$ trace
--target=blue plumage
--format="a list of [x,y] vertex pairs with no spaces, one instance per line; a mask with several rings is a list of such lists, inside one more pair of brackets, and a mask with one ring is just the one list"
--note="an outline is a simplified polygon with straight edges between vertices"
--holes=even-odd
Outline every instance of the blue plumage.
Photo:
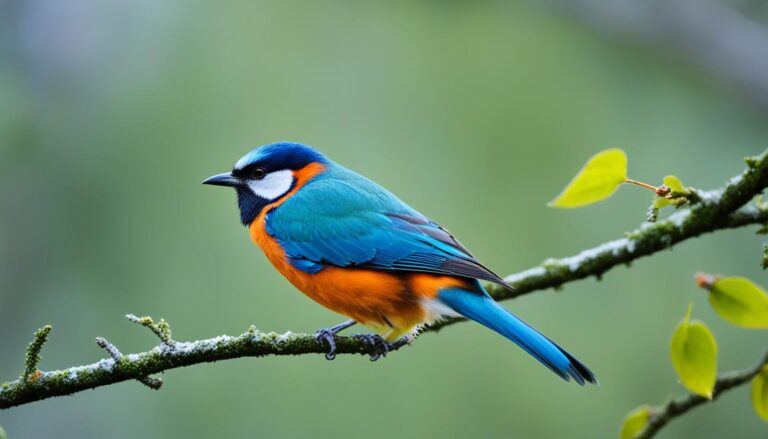
[[503,307],[497,303],[478,285],[482,294],[454,288],[442,290],[438,296],[439,300],[458,313],[495,331],[514,342],[566,381],[573,377],[581,386],[586,382],[597,383],[595,376],[588,368],[563,349]]
[[[578,360],[493,300],[477,280],[487,280],[510,288],[503,279],[485,267],[445,229],[413,209],[376,183],[335,163],[310,147],[295,143],[282,142],[255,149],[239,160],[232,171],[209,178],[204,183],[234,187],[237,191],[242,223],[251,226],[251,232],[279,270],[289,278],[304,279],[297,283],[304,292],[332,309],[337,309],[358,321],[377,320],[390,334],[403,335],[417,325],[455,312],[488,327],[514,342],[565,380],[572,378],[580,384],[596,382],[594,374]],[[395,284],[367,285],[355,290],[344,289],[342,283],[356,272],[363,273],[369,270],[388,272],[388,279],[395,279]],[[429,292],[414,293],[407,280],[412,273],[441,275],[426,278],[436,281]],[[344,267],[329,285],[317,284],[318,274],[328,267]],[[345,324],[318,332],[321,337],[333,336]],[[378,289],[379,295],[367,296],[369,290]],[[276,242],[280,249],[273,252],[270,242]],[[415,313],[408,307],[417,307],[422,313]],[[471,280],[457,282],[455,278]],[[328,293],[343,290],[341,294]]]
[[[301,144],[292,142],[279,142],[260,147],[249,152],[236,163],[231,172],[231,176],[246,182],[254,169],[263,169],[266,173],[288,169],[293,170],[298,170],[312,163],[326,163],[327,159],[321,154],[313,149]],[[238,205],[240,210],[241,222],[245,225],[250,224],[256,217],[260,211],[272,201],[255,195],[245,184],[234,184],[238,197]]]
[[309,183],[277,209],[267,215],[267,232],[279,242],[295,267],[308,272],[318,272],[326,265],[345,267],[351,266],[394,271],[411,271],[461,276],[488,280],[506,286],[504,281],[481,264],[448,232],[407,205],[385,189],[373,182],[332,162],[327,162],[328,169]]
[[311,163],[325,163],[327,160],[322,154],[315,150],[299,143],[291,142],[278,142],[254,149],[242,157],[235,165],[233,169],[233,175],[244,174],[251,166],[258,166],[270,171],[274,171],[286,169],[298,170]]

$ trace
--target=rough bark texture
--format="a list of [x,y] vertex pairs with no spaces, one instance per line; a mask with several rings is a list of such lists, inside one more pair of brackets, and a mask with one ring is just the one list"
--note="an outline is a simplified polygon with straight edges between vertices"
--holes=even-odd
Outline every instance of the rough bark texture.
[[[92,364],[45,372],[36,370],[38,354],[45,340],[39,335],[33,343],[34,352],[29,352],[33,365],[29,361],[21,379],[0,384],[0,409],[134,379],[152,388],[159,388],[162,383],[149,375],[180,367],[235,358],[280,355],[326,354],[327,346],[319,342],[310,334],[262,332],[253,327],[239,336],[223,336],[190,342],[178,342],[171,339],[170,327],[163,321],[156,323],[146,317],[140,318],[129,315],[130,320],[152,330],[161,340],[160,344],[147,352],[123,355],[104,338],[97,339],[97,344],[108,351],[110,357]],[[592,276],[598,277],[615,266],[625,264],[669,248],[680,242],[709,232],[755,224],[768,224],[768,205],[744,206],[768,186],[768,150],[757,157],[747,159],[747,169],[717,190],[708,192],[697,191],[698,201],[655,223],[646,223],[623,238],[608,242],[570,257],[546,260],[541,265],[510,276],[505,279],[515,288],[513,292],[489,284],[489,291],[498,300],[506,300],[535,291],[559,287],[566,283]],[[337,337],[337,354],[375,355],[376,348],[355,337]],[[452,319],[425,329],[433,331],[462,320]],[[686,410],[702,402],[695,401]]]
[[649,439],[653,437],[668,423],[675,418],[680,416],[692,409],[700,405],[714,401],[723,393],[729,390],[747,383],[753,379],[762,369],[768,362],[768,350],[756,365],[751,368],[740,371],[734,371],[722,374],[717,379],[713,392],[713,396],[711,400],[696,394],[690,394],[672,399],[663,406],[655,409],[651,409],[651,415],[648,423],[644,430],[637,435],[634,439]]

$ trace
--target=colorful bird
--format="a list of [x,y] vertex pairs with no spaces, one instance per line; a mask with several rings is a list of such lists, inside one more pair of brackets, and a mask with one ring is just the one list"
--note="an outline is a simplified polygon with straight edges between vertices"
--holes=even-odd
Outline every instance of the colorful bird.
[[510,288],[504,280],[484,266],[444,228],[413,209],[376,183],[332,161],[314,149],[298,143],[280,142],[256,148],[238,160],[232,171],[210,177],[203,184],[233,187],[236,191],[242,224],[249,228],[251,238],[263,251],[274,267],[297,288],[323,306],[353,319],[336,326],[316,331],[316,338],[329,344],[328,359],[333,359],[335,352],[334,336],[340,331],[357,323],[370,327],[381,335],[355,334],[380,348],[373,361],[393,347],[402,345],[418,327],[448,317],[463,316],[484,325],[514,342],[566,381],[572,378],[580,384],[597,382],[595,376],[587,367],[546,337],[494,301],[478,281],[489,281]]

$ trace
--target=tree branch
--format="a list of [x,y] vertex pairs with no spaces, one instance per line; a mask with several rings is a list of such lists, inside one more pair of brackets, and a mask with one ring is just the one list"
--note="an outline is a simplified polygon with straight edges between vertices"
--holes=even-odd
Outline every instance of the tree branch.
[[[516,290],[511,292],[496,286],[489,286],[489,291],[497,300],[506,300],[535,291],[559,287],[566,283],[592,276],[599,277],[611,268],[669,248],[680,242],[709,232],[755,224],[768,224],[768,207],[762,204],[742,207],[768,187],[768,150],[759,156],[747,160],[748,168],[740,175],[733,178],[722,188],[715,191],[700,193],[701,200],[656,223],[646,223],[623,238],[611,241],[568,258],[547,260],[540,266],[510,276],[506,279]],[[170,327],[162,320],[156,324],[150,319],[127,316],[133,321],[149,328],[161,339],[161,343],[148,352],[121,356],[110,353],[111,357],[92,364],[60,370],[39,373],[32,379],[21,379],[0,384],[0,409],[134,379],[144,382],[153,374],[180,367],[235,358],[280,355],[325,354],[327,347],[309,334],[262,332],[253,327],[239,336],[223,336],[190,342],[172,341]],[[376,348],[356,338],[343,336],[336,339],[337,354],[376,354]],[[449,320],[425,329],[436,330],[460,320]],[[99,345],[111,346],[104,339]]]
[[[172,346],[163,343],[146,352],[104,359],[92,364],[54,371],[42,372],[35,380],[18,380],[2,384],[0,388],[0,410],[47,398],[71,394],[91,388],[99,387],[134,379],[141,380],[150,375],[172,369],[202,363],[245,357],[258,357],[273,355],[325,354],[328,347],[316,341],[313,335],[305,334],[262,332],[252,326],[248,331],[238,336],[224,335],[208,339],[189,342],[175,342]],[[336,337],[337,354],[358,354],[371,355],[375,353],[374,348],[352,337]]]
[[[96,344],[100,347],[106,350],[115,362],[119,362],[123,357],[122,353],[118,349],[117,347],[110,343],[104,337],[96,337]],[[148,376],[137,378],[137,380],[146,386],[154,390],[158,390],[162,387],[163,381],[160,379],[153,378]]]
[[692,409],[700,405],[714,401],[723,393],[729,390],[745,384],[757,375],[768,362],[768,351],[766,351],[761,360],[754,366],[748,369],[728,372],[720,375],[717,380],[713,391],[713,395],[711,400],[696,394],[689,394],[675,398],[669,401],[662,407],[649,410],[651,413],[647,426],[634,439],[648,439],[652,438],[668,423],[675,418],[680,416]]
[[754,220],[765,222],[766,206],[752,206],[738,210],[768,186],[768,161],[764,152],[759,158],[749,162],[755,167],[747,170],[741,175],[733,178],[721,190],[699,193],[703,200],[693,206],[674,213],[664,220],[654,223],[644,223],[636,230],[626,233],[626,237],[605,243],[597,247],[583,251],[575,256],[559,259],[547,259],[542,265],[508,277],[504,279],[515,288],[513,292],[495,284],[490,286],[491,294],[498,300],[514,298],[530,292],[550,288],[558,288],[564,283],[592,276],[600,278],[603,273],[619,264],[624,264],[669,248],[682,241],[721,229],[740,227]]

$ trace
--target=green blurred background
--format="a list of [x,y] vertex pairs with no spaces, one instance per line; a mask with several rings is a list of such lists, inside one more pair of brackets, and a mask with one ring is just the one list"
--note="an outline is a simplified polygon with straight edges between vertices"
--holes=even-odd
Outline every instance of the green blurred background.
[[[0,3],[0,381],[15,379],[23,367],[23,352],[34,330],[47,322],[55,326],[40,367],[53,370],[104,358],[93,337],[105,336],[125,353],[150,349],[158,340],[121,317],[128,313],[168,318],[179,341],[243,332],[251,323],[264,330],[309,332],[342,320],[302,295],[273,270],[239,223],[233,192],[200,186],[202,178],[227,170],[249,148],[283,139],[305,142],[392,190],[408,203],[449,228],[492,269],[504,275],[614,239],[643,222],[650,193],[626,186],[613,199],[585,209],[564,212],[545,207],[593,152],[609,147],[623,147],[630,157],[630,176],[656,184],[670,172],[696,187],[715,188],[744,168],[742,158],[768,146],[768,117],[734,87],[668,50],[598,33],[567,15],[526,2],[399,1],[263,2],[29,0]],[[346,355],[330,363],[320,356],[242,359],[170,371],[160,392],[129,382],[0,411],[0,423],[11,438],[154,437],[376,438],[409,437],[609,438],[616,436],[624,413],[643,403],[658,404],[682,392],[668,358],[668,339],[690,302],[719,338],[721,371],[752,365],[766,344],[765,333],[734,328],[714,315],[692,280],[697,270],[747,276],[768,286],[758,262],[762,240],[748,228],[709,235],[608,273],[600,283],[592,279],[523,297],[505,304],[578,356],[598,374],[602,386],[583,388],[560,380],[506,340],[477,325],[463,324],[420,337],[415,345],[377,363]],[[765,437],[768,428],[753,412],[745,386],[673,423],[660,436],[667,438]]]

